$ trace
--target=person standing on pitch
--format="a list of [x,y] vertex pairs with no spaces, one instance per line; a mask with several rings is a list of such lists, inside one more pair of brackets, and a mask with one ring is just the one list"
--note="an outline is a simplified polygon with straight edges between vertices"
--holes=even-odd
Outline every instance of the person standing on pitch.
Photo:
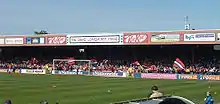
[[214,100],[210,92],[207,92],[207,95],[205,99],[204,98],[205,104],[214,104]]
[[11,100],[7,100],[3,103],[6,104],[12,104],[12,101]]
[[151,88],[152,92],[153,93],[151,93],[149,98],[156,98],[164,96],[162,95],[164,94],[158,91],[158,87],[156,86],[154,86]]

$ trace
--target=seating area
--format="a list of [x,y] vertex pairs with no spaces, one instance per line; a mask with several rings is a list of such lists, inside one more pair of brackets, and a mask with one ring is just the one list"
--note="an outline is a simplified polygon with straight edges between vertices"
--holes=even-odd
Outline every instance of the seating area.
[[[6,47],[2,49],[0,61],[0,69],[47,69],[49,68],[57,70],[72,70],[76,68],[83,70],[87,70],[91,69],[97,71],[109,71],[113,72],[120,71],[131,71],[135,72],[158,73],[174,73],[197,74],[209,74],[213,75],[220,74],[219,60],[220,58],[218,52],[213,50],[211,46],[194,46],[190,45],[186,46],[182,45],[174,45],[172,46],[111,46],[102,46],[80,47],[14,47],[10,48]],[[174,68],[174,62],[177,57],[184,63],[184,69],[178,69]],[[53,64],[53,59],[63,59],[76,60],[74,64],[71,62],[57,62]],[[77,60],[91,60],[90,67],[88,62],[78,63]],[[78,51],[82,48],[86,50],[84,52]]]

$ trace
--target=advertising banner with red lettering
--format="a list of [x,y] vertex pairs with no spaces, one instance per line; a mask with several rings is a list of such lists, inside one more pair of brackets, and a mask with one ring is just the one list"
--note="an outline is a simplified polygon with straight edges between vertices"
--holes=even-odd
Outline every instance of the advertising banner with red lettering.
[[67,45],[119,45],[123,44],[123,35],[121,34],[117,34],[107,33],[105,34],[80,34],[82,35],[78,34],[74,35],[73,34],[67,35]]
[[66,45],[67,41],[67,39],[66,35],[61,35],[57,36],[59,35],[55,36],[49,36],[51,35],[47,36],[46,37],[46,44],[51,45]]
[[145,32],[141,33],[143,32],[139,33],[124,33],[123,39],[123,43],[126,44],[148,44],[148,33]]

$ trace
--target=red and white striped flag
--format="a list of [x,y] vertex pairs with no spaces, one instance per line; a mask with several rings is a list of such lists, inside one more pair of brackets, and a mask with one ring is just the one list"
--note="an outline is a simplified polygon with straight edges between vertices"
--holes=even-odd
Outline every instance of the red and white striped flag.
[[70,65],[74,65],[75,63],[75,58],[74,57],[70,57],[68,63]]
[[174,61],[173,67],[177,68],[178,69],[184,70],[185,69],[185,65],[179,58],[175,58],[177,59]]

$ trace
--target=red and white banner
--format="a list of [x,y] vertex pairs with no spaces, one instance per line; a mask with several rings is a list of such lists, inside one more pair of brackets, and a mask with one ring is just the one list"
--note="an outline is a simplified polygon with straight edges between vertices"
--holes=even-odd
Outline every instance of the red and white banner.
[[124,39],[123,40],[125,44],[147,44],[148,42],[148,37],[147,33],[124,33]]
[[67,38],[66,40],[66,36],[47,36],[47,44],[52,44],[57,45],[62,44],[66,44]]
[[176,69],[180,70],[184,70],[185,69],[185,65],[179,58],[175,58],[177,59],[174,61],[173,67]]
[[22,38],[5,38],[5,44],[15,44],[19,45],[24,44],[24,39]]
[[67,44],[70,45],[118,45],[123,44],[122,40],[123,40],[122,36],[123,38],[122,34],[116,34],[118,35],[114,34],[83,34],[81,35],[67,35],[67,41],[68,39]]

